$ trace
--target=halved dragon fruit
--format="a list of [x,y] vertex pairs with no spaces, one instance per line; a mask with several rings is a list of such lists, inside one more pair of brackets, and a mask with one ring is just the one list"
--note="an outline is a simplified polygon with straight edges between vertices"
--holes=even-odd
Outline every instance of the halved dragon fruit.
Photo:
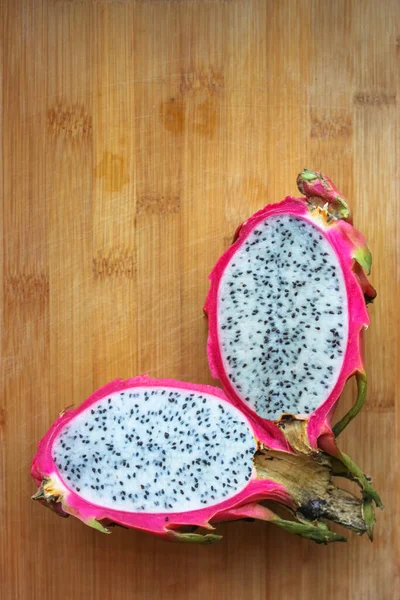
[[[124,381],[116,380],[91,395],[79,408],[63,412],[40,442],[32,464],[32,475],[39,489],[33,498],[64,516],[73,515],[89,525],[104,532],[113,524],[144,530],[172,540],[209,543],[219,539],[218,535],[192,531],[197,528],[213,531],[215,523],[246,518],[266,520],[288,531],[322,543],[345,540],[342,536],[330,530],[321,519],[331,520],[361,534],[370,529],[361,500],[333,484],[335,465],[323,452],[316,455],[301,455],[292,451],[278,427],[264,425],[241,412],[218,388],[169,380],[156,380],[143,376]],[[292,520],[283,519],[263,503],[268,500],[278,503],[292,513]]]
[[[277,423],[294,449],[311,452],[321,449],[338,459],[363,488],[368,513],[372,499],[382,508],[380,498],[359,468],[337,447],[336,438],[362,407],[366,396],[367,382],[362,353],[362,336],[369,323],[369,317],[366,306],[377,294],[365,275],[370,273],[371,257],[364,236],[353,227],[347,202],[328,177],[306,169],[297,178],[298,188],[305,198],[288,197],[257,212],[237,229],[232,245],[219,259],[210,275],[211,284],[205,307],[209,322],[208,355],[212,375],[220,380],[227,395],[250,416],[259,415],[265,423]],[[331,418],[346,381],[351,375],[356,375],[358,386],[357,401],[350,411],[331,429]]]
[[330,432],[330,418],[347,379],[356,373],[360,383],[359,406],[365,398],[366,380],[362,352],[362,332],[370,323],[365,301],[375,297],[375,291],[368,282],[363,270],[370,272],[371,256],[363,236],[351,225],[349,209],[343,197],[327,177],[305,169],[298,177],[298,187],[307,198],[288,197],[279,203],[269,205],[255,214],[238,229],[234,243],[219,259],[210,276],[211,286],[205,306],[209,319],[208,355],[213,377],[220,379],[226,392],[236,404],[265,419],[277,421],[285,414],[296,415],[307,421],[307,432],[310,445],[316,449],[320,436]]

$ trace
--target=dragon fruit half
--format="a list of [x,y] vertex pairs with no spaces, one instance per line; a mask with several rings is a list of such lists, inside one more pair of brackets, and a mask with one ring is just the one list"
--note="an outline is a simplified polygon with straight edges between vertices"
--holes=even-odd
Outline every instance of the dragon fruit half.
[[[221,537],[206,530],[213,530],[216,523],[246,518],[269,521],[292,533],[323,543],[346,539],[331,530],[321,519],[331,520],[361,534],[370,529],[362,501],[334,484],[331,478],[336,474],[333,460],[325,454],[303,455],[293,451],[278,427],[264,427],[262,421],[245,414],[217,388],[162,379],[156,380],[143,376],[124,381],[116,380],[91,395],[79,408],[63,412],[40,442],[32,464],[32,474],[38,487],[34,498],[61,516],[73,515],[89,525],[106,533],[112,524],[141,529],[175,541],[211,543]],[[283,519],[265,505],[265,501],[273,501],[291,513],[289,520]]]
[[297,415],[307,422],[307,432],[310,445],[315,449],[321,436],[330,432],[330,418],[347,379],[354,374],[358,375],[360,386],[359,407],[365,397],[366,379],[362,355],[362,332],[370,324],[365,302],[372,300],[376,294],[363,271],[370,272],[371,256],[363,236],[351,225],[349,209],[343,197],[327,177],[305,169],[298,177],[298,187],[307,198],[288,197],[279,203],[269,205],[255,214],[236,231],[234,244],[221,256],[210,276],[211,285],[205,308],[209,321],[208,355],[213,376],[220,379],[226,392],[236,404],[265,419],[277,421],[284,414]]
[[[377,294],[365,275],[370,273],[371,257],[364,236],[353,227],[347,202],[328,177],[306,169],[297,178],[298,188],[305,198],[287,197],[279,203],[268,205],[250,218],[237,229],[232,246],[221,256],[210,275],[211,284],[205,307],[209,322],[208,355],[212,375],[220,380],[227,395],[249,415],[257,415],[267,422],[278,424],[291,444],[301,450],[315,451],[319,448],[338,458],[363,488],[368,503],[372,498],[381,508],[380,498],[357,466],[337,448],[336,437],[359,411],[365,401],[367,382],[362,353],[363,330],[370,324],[366,306]],[[357,377],[358,393],[356,404],[331,430],[331,418],[346,381],[352,374]]]

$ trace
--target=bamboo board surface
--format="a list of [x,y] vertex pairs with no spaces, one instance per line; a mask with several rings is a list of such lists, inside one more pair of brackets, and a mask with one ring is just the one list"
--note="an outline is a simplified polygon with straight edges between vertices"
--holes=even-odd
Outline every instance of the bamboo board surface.
[[[399,411],[398,381],[399,231],[399,108],[400,6],[397,0],[255,1],[3,0],[0,6],[2,25],[2,94],[1,98],[2,156],[1,335],[2,361],[0,419],[0,596],[5,600],[90,599],[137,600],[263,599],[394,600],[399,597],[399,447],[394,429]],[[379,292],[371,311],[372,323],[366,337],[366,358],[370,381],[368,403],[361,416],[344,432],[342,446],[373,478],[387,508],[378,517],[374,544],[350,534],[348,544],[323,547],[290,536],[264,523],[222,525],[223,541],[211,547],[169,545],[142,533],[117,530],[105,537],[74,519],[61,520],[29,499],[34,489],[28,470],[37,442],[63,407],[81,402],[94,389],[116,377],[126,378],[141,373],[211,383],[205,354],[206,326],[201,310],[208,287],[207,274],[228,243],[238,223],[268,202],[296,193],[295,177],[304,166],[326,172],[351,201],[357,227],[367,235],[374,259],[372,280]],[[355,391],[353,382],[347,386],[339,412],[350,406]]]

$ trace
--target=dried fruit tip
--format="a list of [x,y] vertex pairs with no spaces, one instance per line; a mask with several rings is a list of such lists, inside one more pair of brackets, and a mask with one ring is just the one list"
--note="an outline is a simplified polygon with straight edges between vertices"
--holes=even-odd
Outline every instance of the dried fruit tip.
[[342,194],[338,190],[330,179],[324,175],[305,168],[297,177],[297,186],[301,194],[306,196],[311,205],[323,207],[327,204],[330,216],[338,219],[342,219],[352,223],[352,216],[346,200]]

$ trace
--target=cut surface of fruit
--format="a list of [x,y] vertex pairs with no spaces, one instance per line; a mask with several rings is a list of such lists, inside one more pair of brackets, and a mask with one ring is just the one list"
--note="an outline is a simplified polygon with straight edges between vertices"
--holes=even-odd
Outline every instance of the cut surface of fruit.
[[152,387],[138,387],[110,394],[84,410],[60,431],[52,446],[52,457],[60,473],[68,486],[86,500],[107,508],[139,512],[165,512],[197,510],[211,503],[217,503],[233,496],[246,485],[252,474],[252,459],[256,449],[254,435],[246,418],[230,404],[217,401],[214,395],[176,388]]
[[339,258],[327,240],[313,223],[300,217],[284,214],[272,216],[261,221],[252,230],[227,263],[218,288],[218,336],[224,369],[236,393],[262,418],[277,419],[285,412],[310,414],[333,389],[343,365],[348,332],[348,321],[346,288]]

